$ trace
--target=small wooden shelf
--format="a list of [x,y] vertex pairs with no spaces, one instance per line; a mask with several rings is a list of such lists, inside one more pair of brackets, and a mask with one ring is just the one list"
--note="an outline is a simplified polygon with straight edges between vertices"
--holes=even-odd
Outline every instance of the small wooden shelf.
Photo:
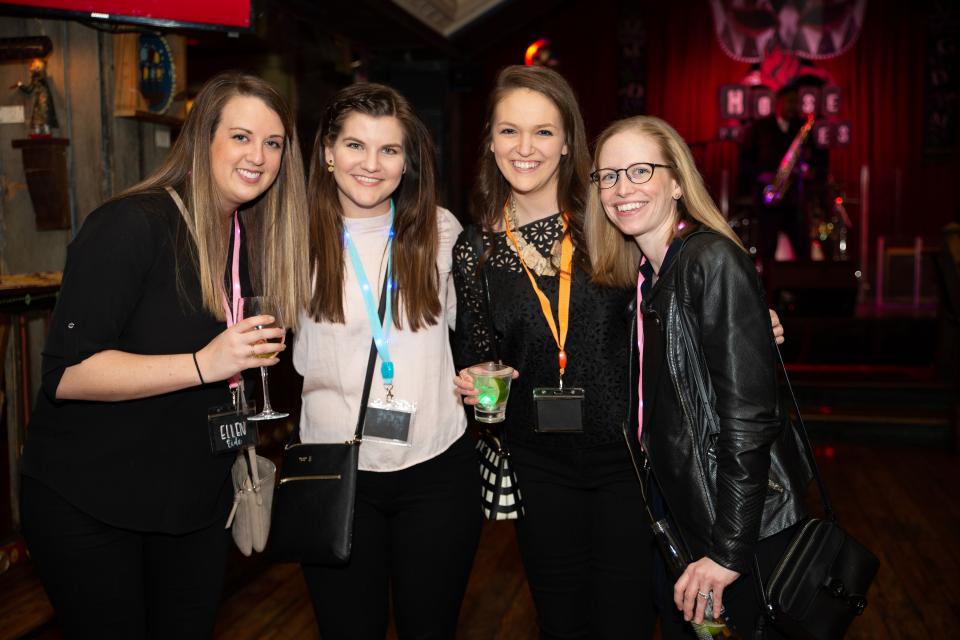
[[174,129],[179,129],[183,124],[184,120],[176,117],[141,110],[137,110],[131,115],[118,114],[117,117],[129,118],[151,123],[158,124],[167,125]]

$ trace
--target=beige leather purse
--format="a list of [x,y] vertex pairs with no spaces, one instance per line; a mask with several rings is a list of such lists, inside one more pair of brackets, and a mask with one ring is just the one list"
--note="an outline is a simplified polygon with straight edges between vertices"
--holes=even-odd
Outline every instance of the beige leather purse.
[[253,551],[262,552],[266,545],[270,529],[271,513],[276,473],[276,466],[272,461],[256,454],[255,447],[251,446],[239,451],[231,471],[235,494],[233,506],[224,528],[231,528],[232,537],[240,551],[249,557]]

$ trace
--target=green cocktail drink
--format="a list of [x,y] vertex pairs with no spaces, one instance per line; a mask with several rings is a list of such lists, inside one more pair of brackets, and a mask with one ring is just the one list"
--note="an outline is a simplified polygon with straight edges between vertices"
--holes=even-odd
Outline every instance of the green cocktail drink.
[[493,362],[486,362],[469,368],[468,372],[473,380],[473,387],[479,391],[477,398],[478,402],[475,408],[475,417],[479,422],[490,423],[495,423],[503,421],[505,417],[505,408],[509,393],[513,372],[512,367]]

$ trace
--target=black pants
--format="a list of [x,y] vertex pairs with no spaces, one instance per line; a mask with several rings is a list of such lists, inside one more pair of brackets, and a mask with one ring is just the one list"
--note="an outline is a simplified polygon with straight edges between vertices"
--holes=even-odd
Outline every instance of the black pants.
[[386,635],[391,587],[398,635],[403,639],[453,639],[459,612],[480,534],[481,519],[479,474],[473,436],[465,434],[440,456],[397,472],[359,472],[351,561],[340,569],[303,564],[303,572],[312,599],[321,637],[325,640],[382,640]]
[[641,639],[651,637],[655,620],[651,576],[651,534],[644,510],[638,480],[624,444],[617,443],[588,449],[555,451],[511,444],[512,459],[524,501],[525,516],[516,523],[520,550],[537,611],[541,639]]
[[124,640],[146,638],[208,638],[212,635],[221,594],[225,564],[230,538],[222,523],[185,535],[152,534],[116,528],[89,516],[62,498],[59,494],[35,479],[23,475],[21,489],[21,506],[23,530],[31,556],[66,638],[116,638]]

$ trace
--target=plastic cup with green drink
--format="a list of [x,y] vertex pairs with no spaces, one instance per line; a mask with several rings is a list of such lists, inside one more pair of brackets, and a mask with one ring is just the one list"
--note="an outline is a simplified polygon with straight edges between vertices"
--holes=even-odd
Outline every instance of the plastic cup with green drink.
[[505,417],[505,408],[509,393],[514,368],[495,362],[486,362],[469,368],[468,372],[473,380],[473,387],[479,391],[475,408],[475,416],[477,421],[487,423],[495,423],[503,421]]

